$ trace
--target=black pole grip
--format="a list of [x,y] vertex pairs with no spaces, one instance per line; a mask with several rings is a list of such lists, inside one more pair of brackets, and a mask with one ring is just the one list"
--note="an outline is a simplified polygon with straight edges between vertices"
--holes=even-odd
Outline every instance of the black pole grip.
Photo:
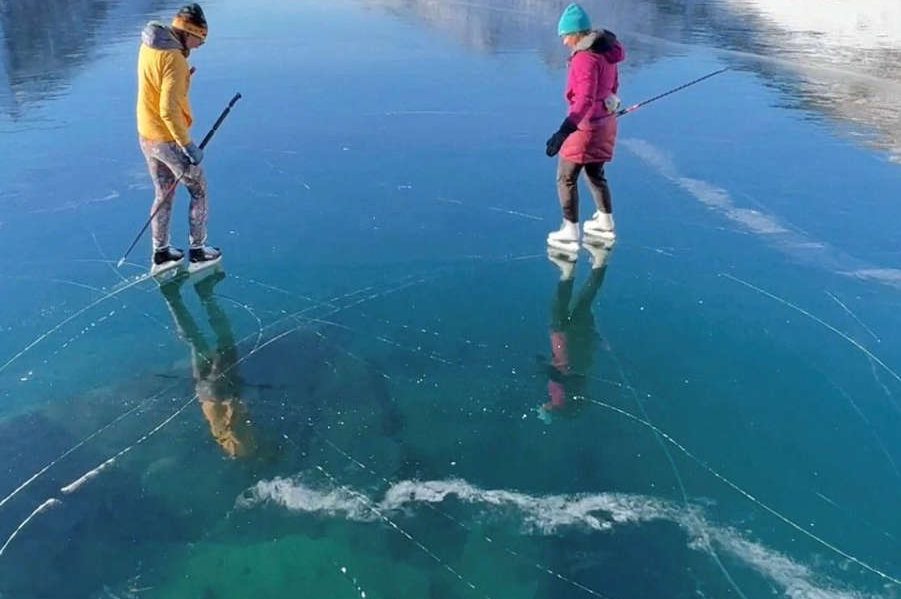
[[241,93],[236,93],[234,97],[230,101],[201,142],[200,149],[204,149],[215,133],[227,116],[232,108],[242,97]]

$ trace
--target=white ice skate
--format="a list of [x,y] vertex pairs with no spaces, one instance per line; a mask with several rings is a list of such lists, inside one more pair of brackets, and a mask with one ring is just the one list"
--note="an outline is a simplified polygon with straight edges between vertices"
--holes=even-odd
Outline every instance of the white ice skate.
[[583,232],[586,238],[599,239],[607,241],[612,241],[616,238],[614,222],[612,214],[596,211],[592,218],[586,221],[583,225]]
[[580,233],[578,224],[564,219],[559,230],[551,232],[547,237],[547,243],[548,247],[568,252],[577,253],[580,237]]

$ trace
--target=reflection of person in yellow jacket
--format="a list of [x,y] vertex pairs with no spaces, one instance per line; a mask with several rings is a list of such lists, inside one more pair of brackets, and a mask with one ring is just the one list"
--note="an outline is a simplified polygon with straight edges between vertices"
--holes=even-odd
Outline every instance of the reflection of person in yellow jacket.
[[592,312],[592,305],[603,283],[606,271],[609,246],[585,245],[592,258],[592,270],[576,299],[574,305],[570,308],[574,287],[572,262],[550,256],[551,261],[560,267],[562,275],[555,292],[552,310],[550,333],[551,356],[550,363],[546,365],[548,381],[548,401],[538,408],[538,417],[549,424],[553,415],[576,416],[584,402],[586,377],[591,371],[599,337]]
[[179,334],[191,347],[195,391],[200,402],[202,411],[209,425],[212,436],[225,453],[231,457],[247,457],[256,451],[256,443],[251,428],[248,413],[240,398],[243,386],[237,368],[239,355],[228,318],[217,302],[213,293],[215,285],[225,277],[224,272],[218,270],[195,284],[195,290],[207,314],[209,322],[216,339],[216,348],[211,347],[188,310],[181,296],[180,288],[189,277],[182,276],[160,287],[172,314]]
[[208,205],[206,177],[200,166],[204,153],[193,140],[190,133],[193,117],[188,97],[191,73],[187,60],[191,50],[198,48],[205,42],[208,30],[205,16],[199,4],[191,4],[180,9],[169,27],[152,21],[143,30],[138,62],[137,125],[141,147],[146,159],[155,190],[155,200],[151,210],[156,212],[152,222],[153,263],[155,267],[170,266],[182,259],[183,251],[170,247],[169,227],[176,180],[180,177],[190,193],[190,261],[195,262],[213,260],[219,256],[219,250],[206,246]]

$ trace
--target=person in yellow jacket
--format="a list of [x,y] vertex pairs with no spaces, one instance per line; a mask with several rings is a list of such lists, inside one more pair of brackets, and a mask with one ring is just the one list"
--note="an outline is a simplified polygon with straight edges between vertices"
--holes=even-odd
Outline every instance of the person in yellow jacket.
[[152,221],[153,270],[158,271],[180,264],[184,252],[170,246],[170,221],[176,181],[180,177],[190,193],[190,262],[197,263],[219,259],[221,251],[206,245],[208,207],[207,182],[200,164],[203,158],[203,151],[193,140],[190,133],[193,117],[188,97],[191,73],[187,60],[191,51],[205,44],[208,28],[203,10],[196,2],[180,9],[169,26],[152,21],[143,29],[138,61],[137,127],[142,151],[146,159],[155,190],[155,200],[150,212],[157,211]]

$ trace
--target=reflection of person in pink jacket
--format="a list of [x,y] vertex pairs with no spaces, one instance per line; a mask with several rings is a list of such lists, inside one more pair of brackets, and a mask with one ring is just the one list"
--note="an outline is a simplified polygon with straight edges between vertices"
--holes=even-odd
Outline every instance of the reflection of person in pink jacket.
[[548,244],[577,244],[580,238],[577,183],[580,172],[585,171],[591,193],[597,207],[593,217],[584,223],[584,234],[609,241],[615,238],[611,196],[604,172],[604,164],[612,160],[617,132],[616,111],[620,109],[618,65],[625,57],[625,50],[614,34],[606,30],[592,31],[589,17],[579,5],[571,4],[565,10],[560,20],[558,31],[564,44],[572,51],[565,95],[569,110],[560,128],[548,139],[546,151],[548,156],[560,155],[557,177],[558,194],[563,214],[562,227],[548,236]]
[[547,366],[548,385],[548,401],[538,408],[538,417],[548,424],[554,415],[574,416],[579,412],[584,402],[586,376],[592,368],[599,338],[591,308],[602,285],[607,267],[607,251],[598,248],[599,256],[594,262],[589,278],[579,292],[574,304],[570,310],[574,286],[574,277],[565,276],[558,282],[553,302],[550,332],[551,358]]
[[189,312],[181,296],[180,287],[189,277],[182,276],[160,288],[175,321],[179,335],[190,345],[196,394],[203,414],[209,425],[211,435],[226,455],[233,458],[247,457],[256,451],[256,443],[250,427],[249,415],[240,397],[243,385],[237,369],[239,358],[236,342],[228,318],[217,302],[213,292],[215,285],[226,276],[222,271],[216,271],[195,284],[195,290],[207,314],[210,326],[216,339],[216,348],[209,346],[200,328]]

